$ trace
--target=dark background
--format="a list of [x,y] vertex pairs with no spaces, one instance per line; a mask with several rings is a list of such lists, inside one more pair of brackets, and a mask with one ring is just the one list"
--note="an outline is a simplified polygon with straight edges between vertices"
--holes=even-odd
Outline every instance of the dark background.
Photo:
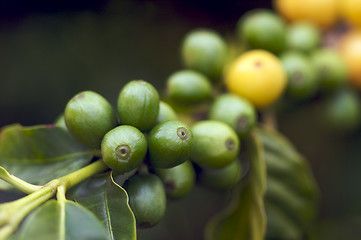
[[181,67],[179,52],[180,41],[187,31],[197,27],[210,27],[222,33],[232,33],[237,20],[243,12],[255,7],[270,7],[270,1],[161,1],[157,0],[151,1],[130,0],[118,1],[105,0],[81,1],[0,1],[0,126],[16,122],[26,125],[52,122],[62,111],[68,99],[77,92],[88,89],[102,93],[113,102],[118,91],[123,83],[136,78],[142,78],[153,83],[158,87],[164,86],[165,78],[173,71]]
[[[50,1],[0,0],[0,127],[13,123],[28,125],[52,123],[63,111],[68,100],[79,91],[92,90],[104,95],[111,103],[115,104],[118,92],[125,83],[134,79],[143,79],[152,83],[159,89],[164,89],[167,76],[183,67],[180,60],[179,47],[183,36],[192,29],[202,27],[212,28],[227,38],[233,35],[236,22],[243,13],[257,7],[272,8],[271,1],[262,0],[244,1],[188,1],[135,0]],[[279,119],[279,128],[309,160],[319,184],[321,195],[320,214],[317,228],[321,239],[357,239],[361,234],[361,193],[360,189],[361,149],[361,134],[359,130],[347,135],[332,134],[322,128],[318,121],[319,108],[318,103],[314,102],[282,114]]]

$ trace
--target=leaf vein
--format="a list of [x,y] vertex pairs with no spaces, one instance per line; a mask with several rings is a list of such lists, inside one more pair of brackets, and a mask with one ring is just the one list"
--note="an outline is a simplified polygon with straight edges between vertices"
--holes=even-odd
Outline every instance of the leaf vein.
[[105,209],[106,211],[106,215],[108,222],[108,228],[110,235],[111,239],[114,240],[113,230],[112,227],[111,223],[111,219],[108,209],[109,209],[109,205],[107,193],[108,191],[108,186],[109,186],[107,182],[104,193],[104,201],[105,199],[104,203],[106,207]]

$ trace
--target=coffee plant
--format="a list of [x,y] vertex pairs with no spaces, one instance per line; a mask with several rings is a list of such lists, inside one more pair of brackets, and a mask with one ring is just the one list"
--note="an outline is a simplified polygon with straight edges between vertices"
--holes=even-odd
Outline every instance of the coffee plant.
[[[241,16],[231,37],[226,38],[213,29],[204,28],[194,29],[185,35],[179,48],[183,65],[166,79],[166,91],[157,89],[145,79],[132,79],[120,89],[116,106],[112,106],[106,98],[93,91],[83,91],[64,102],[64,111],[56,121],[47,125],[25,126],[13,124],[0,128],[0,191],[22,191],[23,197],[0,205],[0,239],[23,240],[41,239],[96,240],[121,240],[146,239],[147,229],[156,228],[167,221],[173,221],[175,225],[185,224],[181,217],[184,212],[196,219],[202,208],[206,208],[213,197],[222,199],[217,209],[204,223],[203,236],[206,240],[314,239],[319,205],[319,191],[308,162],[290,141],[278,131],[277,117],[280,112],[306,104],[316,98],[324,103],[324,110],[321,114],[330,130],[337,132],[353,132],[360,124],[361,116],[359,99],[356,91],[360,84],[360,76],[349,63],[352,57],[346,49],[350,36],[343,37],[345,33],[356,39],[352,28],[336,36],[341,48],[327,44],[327,33],[332,33],[335,23],[332,0],[325,10],[330,18],[322,20],[322,14],[312,14],[319,7],[306,0],[304,4],[310,4],[307,12],[292,12],[299,2],[274,0],[276,10],[256,9]],[[346,7],[345,14],[353,21],[353,12]],[[189,195],[200,200],[197,205],[188,200]]]

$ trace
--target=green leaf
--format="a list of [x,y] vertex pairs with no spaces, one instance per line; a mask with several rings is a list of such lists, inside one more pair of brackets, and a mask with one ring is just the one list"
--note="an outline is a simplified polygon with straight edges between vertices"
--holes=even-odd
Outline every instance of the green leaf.
[[114,181],[111,173],[107,173],[96,177],[91,178],[84,182],[74,189],[73,194],[72,194],[76,201],[80,203],[94,213],[103,223],[106,227],[109,239],[120,240],[136,240],[136,224],[134,215],[128,203],[129,201],[126,191]]
[[54,239],[59,240],[103,240],[107,239],[106,232],[101,222],[89,211],[80,205],[68,200],[61,202],[54,200],[50,200],[30,214],[26,219],[15,239],[22,240]]
[[254,133],[246,140],[246,152],[250,165],[250,169],[246,179],[242,180],[242,183],[235,189],[230,203],[227,208],[211,219],[206,229],[205,235],[207,240],[216,240],[220,239],[235,240],[263,240],[264,238],[266,227],[266,220],[263,201],[264,195],[266,188],[266,169],[263,154],[262,144]]
[[[43,125],[28,127],[24,127],[16,124],[5,127],[1,130],[0,137],[0,166],[6,168],[8,172],[24,180],[33,184],[44,184],[55,178],[57,178],[79,169],[89,163],[93,156],[91,152],[71,137],[69,133],[60,127]],[[9,186],[0,181],[0,189],[5,189]]]
[[282,239],[281,236],[286,236],[285,240],[286,239],[300,239],[300,236],[302,236],[302,231],[301,233],[300,229],[279,207],[266,202],[265,206],[267,210],[267,234],[269,239]]
[[267,237],[273,239],[303,239],[308,235],[316,217],[318,198],[318,193],[317,186],[307,161],[303,156],[299,154],[293,145],[282,135],[270,129],[261,128],[256,130],[258,135],[262,140],[265,153],[265,159],[267,167],[267,191],[265,197],[266,211],[268,220],[267,229]]

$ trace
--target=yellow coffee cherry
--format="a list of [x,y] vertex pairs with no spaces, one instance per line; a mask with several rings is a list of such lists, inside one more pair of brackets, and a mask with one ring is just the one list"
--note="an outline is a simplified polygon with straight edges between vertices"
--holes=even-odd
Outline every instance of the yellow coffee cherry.
[[264,50],[251,50],[238,57],[230,66],[226,72],[225,81],[228,90],[249,100],[255,107],[260,108],[268,106],[277,100],[282,94],[285,88],[287,82],[286,74],[281,62],[276,56],[269,52]]

